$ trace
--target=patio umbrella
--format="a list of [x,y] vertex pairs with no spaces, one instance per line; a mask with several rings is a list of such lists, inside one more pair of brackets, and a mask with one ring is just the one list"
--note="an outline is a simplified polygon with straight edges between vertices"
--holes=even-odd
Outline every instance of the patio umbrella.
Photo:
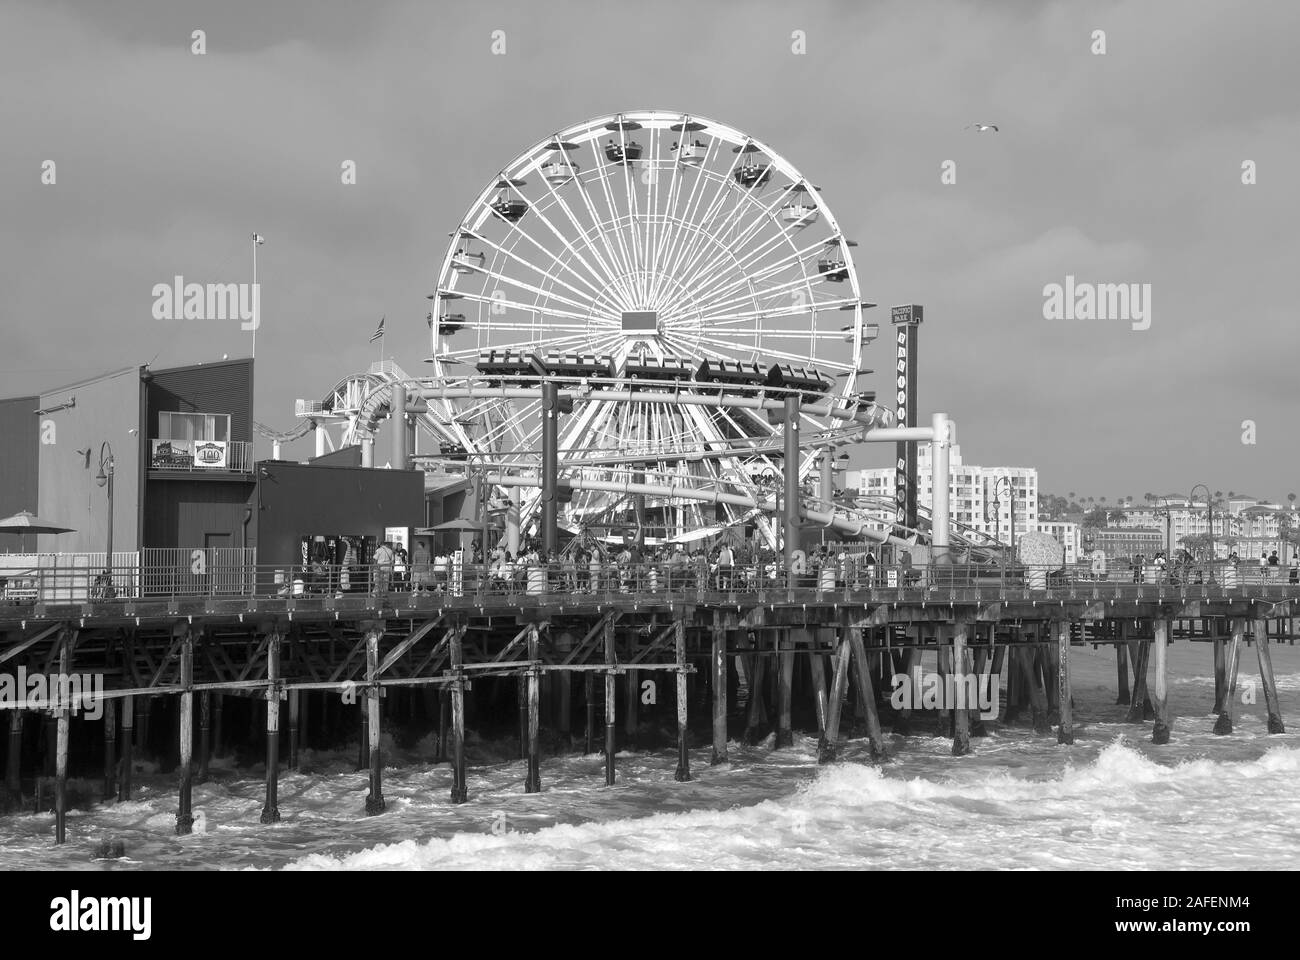
[[47,521],[28,511],[24,510],[0,521],[0,533],[17,533],[21,536],[22,552],[25,552],[25,535],[29,532],[37,534],[56,534],[70,532],[74,532],[74,529]]

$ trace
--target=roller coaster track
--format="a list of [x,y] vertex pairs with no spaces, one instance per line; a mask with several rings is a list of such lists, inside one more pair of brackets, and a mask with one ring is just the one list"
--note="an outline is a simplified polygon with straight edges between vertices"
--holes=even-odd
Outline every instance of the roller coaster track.
[[[423,382],[406,374],[396,363],[390,360],[374,363],[366,373],[343,378],[319,403],[302,405],[298,422],[290,430],[278,431],[254,420],[254,428],[260,436],[283,443],[300,439],[330,420],[346,423],[341,441],[344,445],[356,443],[363,437],[372,436],[378,424],[390,414],[392,387],[401,383],[418,390]],[[929,543],[931,532],[930,509],[918,505],[918,524],[914,529],[882,519],[894,513],[893,501],[883,497],[859,497],[852,509],[840,504],[820,504],[815,498],[805,497],[805,509],[821,507],[820,514],[860,525],[870,524],[889,529],[894,542]],[[957,551],[966,554],[972,562],[994,562],[1004,557],[1005,545],[997,539],[957,521],[950,521],[950,546]],[[416,422],[438,442],[457,442],[457,433],[428,409],[413,415]],[[757,442],[751,446],[741,446],[680,456],[705,457],[729,456],[766,450],[775,444]],[[755,487],[751,517],[761,514],[771,519],[776,513],[775,502],[767,503]],[[844,431],[834,430],[804,438],[804,447],[825,442]],[[679,490],[678,494],[703,500],[716,495],[717,491]],[[603,458],[582,466],[612,466]],[[508,467],[510,463],[493,461],[492,467]]]

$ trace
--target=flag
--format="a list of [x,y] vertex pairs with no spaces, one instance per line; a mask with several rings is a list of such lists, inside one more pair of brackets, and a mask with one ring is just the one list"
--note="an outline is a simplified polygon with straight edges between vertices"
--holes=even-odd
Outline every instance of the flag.
[[256,233],[252,233],[252,238],[254,243],[259,245],[264,243],[264,238],[260,235]]
[[382,316],[375,331],[369,339],[369,342],[374,342],[380,339],[384,336],[384,326],[385,320]]

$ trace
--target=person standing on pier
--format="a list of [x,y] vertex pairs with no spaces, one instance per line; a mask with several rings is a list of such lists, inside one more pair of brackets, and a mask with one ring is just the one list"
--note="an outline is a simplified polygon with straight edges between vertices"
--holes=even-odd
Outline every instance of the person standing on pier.
[[382,598],[387,595],[396,559],[395,554],[390,543],[386,540],[375,552],[372,559],[373,571],[374,594],[378,598]]
[[723,542],[718,553],[718,587],[720,591],[730,592],[732,584],[732,569],[734,565],[734,555],[731,547]]

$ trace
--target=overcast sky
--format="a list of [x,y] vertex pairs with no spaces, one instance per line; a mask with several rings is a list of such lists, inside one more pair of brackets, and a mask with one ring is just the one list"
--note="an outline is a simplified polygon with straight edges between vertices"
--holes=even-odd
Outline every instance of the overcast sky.
[[[0,396],[32,392],[125,364],[175,365],[247,354],[251,340],[232,323],[154,320],[151,287],[178,274],[202,282],[250,280],[249,232],[267,237],[259,256],[263,322],[257,338],[257,419],[287,429],[295,396],[316,398],[377,355],[367,340],[381,314],[388,317],[386,352],[415,374],[428,350],[425,314],[448,236],[486,181],[529,144],[588,117],[649,106],[717,118],[771,144],[812,180],[853,239],[864,296],[881,304],[922,303],[920,410],[949,412],[968,463],[1036,465],[1044,491],[1118,496],[1189,490],[1196,482],[1277,499],[1300,487],[1295,279],[1300,262],[1300,64],[1300,2],[1164,2],[608,3],[88,2],[4,2],[0,9]],[[1043,287],[1070,274],[1084,282],[1152,284],[1151,328],[1139,331],[1125,320],[1044,320]],[[854,465],[886,465],[893,447],[866,446]],[[340,184],[342,161],[357,162],[357,186]],[[962,129],[975,119],[999,124],[996,136]],[[206,31],[207,54],[190,54],[192,30]],[[491,55],[491,32],[506,31],[507,55]],[[57,162],[57,184],[41,185],[42,161]],[[1241,184],[1242,161],[1256,162],[1258,184]],[[940,183],[943,161],[956,161],[957,183]],[[807,54],[791,53],[793,30],[805,31]],[[1257,444],[1242,444],[1242,421],[1255,421]],[[1105,30],[1107,54],[1090,53],[1096,29]],[[880,344],[865,365],[889,368]]]

